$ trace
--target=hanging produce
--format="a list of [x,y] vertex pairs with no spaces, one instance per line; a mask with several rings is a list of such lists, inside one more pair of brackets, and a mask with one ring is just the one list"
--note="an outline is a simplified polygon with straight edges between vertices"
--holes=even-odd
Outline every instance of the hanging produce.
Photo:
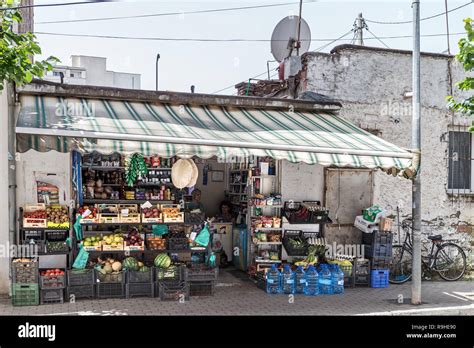
[[134,153],[131,157],[126,159],[125,174],[125,180],[127,186],[133,186],[136,181],[144,175],[146,175],[148,171],[144,157],[138,153]]

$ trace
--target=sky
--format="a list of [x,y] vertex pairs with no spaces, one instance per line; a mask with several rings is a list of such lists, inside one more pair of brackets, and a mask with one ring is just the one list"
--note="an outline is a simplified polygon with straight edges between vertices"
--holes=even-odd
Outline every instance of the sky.
[[[274,60],[270,50],[270,42],[204,42],[133,40],[56,36],[41,33],[51,33],[165,38],[222,39],[245,39],[270,40],[275,25],[284,17],[298,14],[298,1],[286,0],[221,1],[213,0],[164,1],[138,0],[52,7],[35,7],[34,28],[43,51],[39,59],[53,55],[59,58],[62,65],[70,65],[70,55],[86,55],[106,57],[108,70],[141,74],[141,89],[155,90],[156,76],[156,54],[160,54],[158,74],[160,90],[188,92],[193,84],[197,93],[235,94],[235,90],[232,86],[251,77],[261,74],[260,78],[265,79],[267,75],[267,60]],[[353,33],[321,49],[325,45],[351,30],[357,14],[362,12],[364,19],[387,22],[412,20],[411,1],[354,1],[322,0],[304,3],[302,16],[309,24],[312,40],[310,50],[329,52],[335,45],[352,42]],[[365,39],[373,36],[380,37],[412,35],[412,24],[387,25],[367,22],[370,32],[364,31]],[[464,32],[462,18],[473,17],[473,4],[449,13],[449,32],[454,33]],[[383,43],[392,48],[412,50],[412,38],[384,38],[382,43],[374,39],[364,40],[367,46],[384,47]],[[169,16],[69,23],[45,23],[41,22],[127,16],[171,12],[178,14]],[[447,48],[446,35],[435,37],[421,37],[421,50],[428,52],[445,52]],[[421,22],[421,35],[446,33],[445,15]],[[421,18],[445,12],[444,0],[421,0]],[[275,4],[279,3],[294,3],[290,5],[235,11],[193,14],[184,13],[191,11]],[[457,42],[463,35],[451,35],[450,39],[451,53],[458,53]],[[448,1],[448,9],[455,8],[472,0]],[[72,1],[36,0],[35,4],[63,3]],[[270,62],[271,74],[278,64]]]

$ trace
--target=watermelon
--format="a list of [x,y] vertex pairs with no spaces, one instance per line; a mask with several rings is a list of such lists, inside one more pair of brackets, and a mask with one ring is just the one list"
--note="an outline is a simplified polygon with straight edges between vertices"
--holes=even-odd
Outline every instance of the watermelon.
[[139,267],[138,265],[138,261],[133,257],[127,257],[123,262],[123,264],[122,264],[125,269],[133,271],[138,271]]
[[149,272],[149,268],[150,267],[144,266],[140,268],[139,271],[140,272]]
[[155,267],[162,268],[168,268],[171,264],[171,259],[167,254],[163,253],[158,255],[157,256],[154,261],[154,263]]

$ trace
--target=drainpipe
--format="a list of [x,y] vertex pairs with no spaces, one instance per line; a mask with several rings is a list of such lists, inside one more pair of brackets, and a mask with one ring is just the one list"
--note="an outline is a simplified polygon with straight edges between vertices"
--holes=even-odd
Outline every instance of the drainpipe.
[[16,149],[15,122],[16,118],[15,116],[19,110],[19,105],[16,101],[16,95],[15,90],[12,84],[8,83],[7,85],[8,111],[8,191],[9,213],[9,240],[11,244],[16,244],[17,240],[17,217],[16,182]]
[[413,12],[413,42],[412,65],[412,88],[413,92],[412,107],[412,152],[414,157],[413,164],[415,171],[415,175],[412,179],[412,233],[413,242],[412,277],[412,293],[411,304],[416,305],[421,305],[421,180],[420,176],[421,156],[421,115],[420,92],[420,0],[413,0],[412,4]]

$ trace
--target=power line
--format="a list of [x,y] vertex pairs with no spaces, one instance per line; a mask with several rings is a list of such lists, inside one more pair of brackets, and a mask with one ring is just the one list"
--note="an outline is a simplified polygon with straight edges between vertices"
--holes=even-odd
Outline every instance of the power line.
[[91,4],[109,2],[111,2],[108,0],[90,0],[92,1],[72,2],[65,3],[49,4],[42,4],[22,5],[14,7],[1,7],[0,10],[1,11],[11,10],[27,8],[42,7],[46,7],[67,6],[74,5]]
[[[328,43],[312,51],[313,52],[315,52],[321,50],[335,42],[343,38],[351,33],[352,33],[352,29],[344,34]],[[227,87],[221,89],[217,91],[212,93],[213,94],[217,94],[231,88],[233,88],[235,87],[235,83]],[[255,79],[263,75],[267,74],[267,71],[266,71],[262,73],[254,76],[249,79]],[[275,73],[270,76],[271,77],[273,77],[277,75],[279,73]]]
[[[105,35],[83,34],[41,32],[34,32],[35,34],[42,35],[59,36],[72,37],[91,38],[112,39],[135,40],[164,41],[173,41],[196,42],[271,42],[271,39],[247,39],[239,38],[217,39],[195,38],[174,38],[152,37],[137,37],[123,36]],[[401,36],[392,36],[380,37],[366,38],[367,40],[374,39],[378,40],[383,39],[411,38],[411,35],[405,35]],[[303,41],[307,41],[318,42],[343,40],[339,38],[316,38],[309,40],[300,40]],[[421,37],[428,37],[445,36],[447,33],[441,33],[439,34],[429,34],[421,35]],[[460,35],[464,35],[466,32],[461,32],[457,33],[450,33],[449,36]],[[343,39],[351,41],[353,39]],[[348,33],[352,33],[352,29],[351,31]],[[285,39],[280,41],[286,41]]]
[[368,27],[365,29],[376,39],[381,43],[387,48],[391,48],[390,47],[373,33],[368,29]]
[[[452,9],[448,11],[445,11],[441,13],[427,17],[421,18],[420,21],[428,20],[434,18],[445,15],[446,14],[457,10],[472,4],[472,0],[471,2],[465,4]],[[398,21],[388,22],[378,21],[367,19],[364,20],[367,22],[378,24],[406,24],[413,23],[413,21]]]
[[[34,24],[46,24],[69,23],[99,21],[116,20],[125,19],[140,18],[155,17],[168,16],[183,15],[194,14],[211,13],[231,11],[245,10],[263,8],[278,7],[282,6],[295,5],[300,3],[298,2],[290,2],[286,3],[272,4],[250,6],[236,7],[217,9],[211,9],[191,11],[162,13],[148,14],[128,16],[108,17],[102,18],[94,18],[71,20],[50,21],[38,22]],[[303,3],[314,3],[314,0],[308,0]]]

